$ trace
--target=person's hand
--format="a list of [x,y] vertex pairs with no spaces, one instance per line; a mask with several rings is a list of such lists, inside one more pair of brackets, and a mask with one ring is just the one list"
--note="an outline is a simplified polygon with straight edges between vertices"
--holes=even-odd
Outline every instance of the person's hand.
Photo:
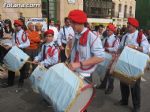
[[11,48],[11,46],[5,45],[4,44],[4,48],[7,50]]
[[133,49],[136,49],[138,47],[134,45],[129,45],[127,46]]
[[45,40],[40,40],[41,43],[45,42],[43,41]]
[[69,68],[73,71],[74,71],[79,68],[81,67],[79,66],[81,66],[79,62],[74,62],[76,63],[71,63],[69,64]]
[[18,47],[19,49],[19,45],[15,45]]
[[42,62],[38,62],[38,65],[42,67],[45,67],[43,63]]
[[62,46],[60,46],[60,50],[64,50],[64,47]]
[[34,60],[33,63],[38,63],[38,60]]

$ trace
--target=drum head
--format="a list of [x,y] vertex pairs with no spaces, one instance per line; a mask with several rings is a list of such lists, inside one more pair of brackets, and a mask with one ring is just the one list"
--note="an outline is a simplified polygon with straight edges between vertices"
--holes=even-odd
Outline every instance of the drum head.
[[[85,90],[81,91],[81,92],[76,99],[71,108],[69,112],[80,112],[87,108],[89,105],[92,99],[94,93],[94,89],[92,87],[90,88],[86,88]],[[85,82],[86,85],[84,86],[87,86],[87,83]]]

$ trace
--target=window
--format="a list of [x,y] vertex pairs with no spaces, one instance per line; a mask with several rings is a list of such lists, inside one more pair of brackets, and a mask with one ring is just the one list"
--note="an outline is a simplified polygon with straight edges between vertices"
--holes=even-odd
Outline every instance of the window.
[[115,13],[115,3],[113,1],[112,6],[112,11],[111,9],[112,13],[112,16],[115,17],[116,16]]
[[122,8],[122,4],[119,4],[118,9],[119,12],[121,12]]
[[130,6],[129,11],[130,17],[132,17],[132,6]]
[[[57,13],[56,8],[57,8],[56,5],[56,0],[49,0],[49,15],[50,18],[56,18],[56,11]],[[47,17],[47,13],[48,11],[47,7],[48,3],[47,4],[48,1],[46,0],[42,0],[42,17]]]
[[127,5],[125,5],[124,8],[124,18],[127,18]]
[[111,12],[112,6],[112,0],[83,0],[83,10],[88,14],[86,15],[90,18],[107,18],[111,17],[111,14],[112,10]]

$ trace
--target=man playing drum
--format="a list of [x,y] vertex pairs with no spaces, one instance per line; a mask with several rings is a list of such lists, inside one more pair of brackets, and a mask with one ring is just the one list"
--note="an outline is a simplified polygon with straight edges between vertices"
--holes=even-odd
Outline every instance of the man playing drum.
[[[134,49],[144,53],[148,53],[148,50],[149,44],[147,40],[147,39],[143,33],[138,31],[137,29],[139,26],[139,22],[134,18],[128,18],[128,32],[124,35],[120,44],[120,49],[123,49],[125,45],[126,46],[127,46]],[[130,92],[130,90],[131,90],[133,105],[133,112],[140,112],[141,97],[140,94],[141,94],[140,83],[141,78],[139,78],[134,85],[130,86],[122,82],[120,82],[121,94],[122,98],[119,103],[121,105],[128,105],[128,100]]]
[[53,40],[54,36],[54,32],[53,30],[49,30],[44,33],[46,39],[46,43],[42,46],[41,52],[38,54],[39,55],[35,57],[34,61],[35,63],[39,63],[39,64],[44,66],[44,67],[48,68],[53,65],[57,63],[58,63],[58,49],[54,46],[54,42]]
[[75,32],[75,36],[73,39],[72,47],[71,58],[71,62],[69,65],[70,69],[79,73],[84,77],[88,78],[91,82],[91,75],[92,73],[95,69],[96,65],[104,60],[104,50],[102,46],[101,40],[87,28],[84,27],[84,23],[87,22],[87,16],[83,11],[79,10],[72,10],[69,14],[69,16],[68,16],[71,21],[71,25],[73,29]]
[[[15,45],[21,49],[23,50],[29,46],[30,46],[30,42],[25,32],[22,28],[23,23],[19,20],[15,20],[14,22],[15,32],[13,35],[13,39],[12,39],[14,43],[14,45]],[[3,87],[6,87],[13,86],[15,77],[15,72],[9,71],[8,72],[8,80],[7,84],[4,84]],[[24,65],[21,69],[20,71],[20,75],[18,87],[22,87],[23,85],[25,76],[27,71],[26,70],[26,65]],[[15,62],[14,63],[15,65]]]
[[[113,58],[111,63],[109,64],[112,64],[114,59],[115,59],[117,54],[115,53],[117,53],[120,41],[119,38],[116,37],[116,35],[114,35],[115,30],[116,32],[116,28],[113,24],[109,24],[107,27],[107,36],[103,41],[103,45],[105,49],[105,51],[111,54],[112,54],[112,56]],[[111,94],[113,90],[114,86],[113,84],[114,80],[114,79],[109,72],[110,72],[110,68],[108,68],[108,70],[103,81],[102,82],[99,88],[102,89],[106,89],[105,92],[105,94]],[[108,87],[106,87],[107,85],[108,82]]]

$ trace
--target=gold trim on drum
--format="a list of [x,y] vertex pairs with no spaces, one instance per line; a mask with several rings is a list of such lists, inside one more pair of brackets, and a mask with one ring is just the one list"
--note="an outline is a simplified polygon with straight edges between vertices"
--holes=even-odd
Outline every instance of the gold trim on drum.
[[132,77],[134,76],[130,77],[129,76],[122,73],[118,71],[114,71],[112,75],[113,76],[117,78],[121,81],[127,84],[131,85],[135,84],[136,80],[137,80],[143,76],[144,76],[144,73],[142,74],[137,77]]

